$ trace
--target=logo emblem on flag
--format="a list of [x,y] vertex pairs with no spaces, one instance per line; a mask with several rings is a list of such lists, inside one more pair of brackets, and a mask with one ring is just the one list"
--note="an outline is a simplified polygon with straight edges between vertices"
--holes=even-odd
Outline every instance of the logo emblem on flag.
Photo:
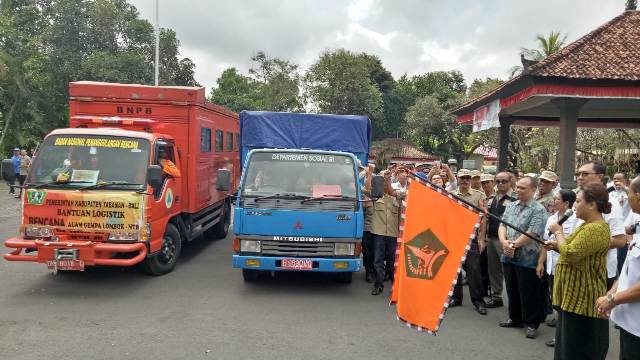
[[420,233],[404,245],[405,249],[405,258],[406,272],[408,277],[429,280],[435,278],[446,257],[449,252],[448,250],[431,230],[427,230]]

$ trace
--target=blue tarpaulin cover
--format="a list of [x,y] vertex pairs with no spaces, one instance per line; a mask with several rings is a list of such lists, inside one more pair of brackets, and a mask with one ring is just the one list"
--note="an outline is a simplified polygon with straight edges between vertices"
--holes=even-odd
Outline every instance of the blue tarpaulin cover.
[[368,116],[295,113],[276,112],[242,111],[240,115],[241,142],[243,160],[250,149],[266,148],[311,149],[349,152],[355,154],[365,165],[368,157],[371,135],[371,124]]

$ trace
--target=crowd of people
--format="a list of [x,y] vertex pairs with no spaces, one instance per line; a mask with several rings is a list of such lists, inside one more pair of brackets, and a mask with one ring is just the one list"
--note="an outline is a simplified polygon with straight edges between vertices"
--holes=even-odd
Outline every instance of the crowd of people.
[[[385,281],[393,281],[394,260],[402,202],[407,193],[409,172],[482,209],[485,215],[463,263],[465,279],[460,274],[448,307],[462,306],[463,298],[462,284],[468,284],[471,303],[479,314],[486,315],[489,309],[507,306],[507,318],[497,325],[506,328],[522,328],[526,338],[537,338],[540,324],[555,327],[555,337],[545,343],[554,348],[555,359],[605,359],[609,345],[609,320],[620,330],[620,359],[638,359],[640,352],[640,217],[640,176],[630,181],[625,173],[616,173],[610,182],[606,181],[606,166],[597,160],[581,165],[576,173],[577,189],[562,189],[554,172],[542,169],[538,174],[525,174],[517,170],[485,175],[478,170],[460,169],[456,174],[445,164],[438,163],[426,169],[392,165],[380,172],[385,181],[384,195],[365,203],[365,232],[363,238],[363,259],[366,281],[373,283],[372,295],[382,294]],[[361,170],[360,177],[363,193],[369,197],[375,166],[371,164]]]
[[[15,196],[15,198],[21,198],[22,194],[22,187],[24,184],[28,174],[30,168],[32,163],[32,157],[28,156],[27,150],[18,148],[13,148],[13,155],[11,158],[11,163],[13,168],[13,172],[14,176],[8,181],[9,189],[9,193]],[[17,182],[21,187],[13,187]],[[16,195],[16,188],[18,189],[18,193]]]

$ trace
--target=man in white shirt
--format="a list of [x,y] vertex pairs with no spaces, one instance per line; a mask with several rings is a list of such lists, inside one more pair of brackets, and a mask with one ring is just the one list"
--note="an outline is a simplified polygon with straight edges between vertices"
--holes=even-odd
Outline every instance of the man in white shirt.
[[[630,244],[628,253],[618,280],[607,294],[596,301],[596,307],[600,315],[605,318],[610,315],[611,320],[620,327],[620,359],[624,360],[637,359],[640,353],[640,244],[637,239],[640,234],[640,226],[634,226],[634,237]],[[631,184],[629,194],[629,202],[633,213],[640,213],[640,177],[636,177]]]
[[393,182],[391,185],[394,191],[395,189],[397,193],[403,194],[406,194],[408,183],[407,173],[406,169],[402,168],[399,168],[396,174],[397,181]]
[[[610,249],[607,255],[607,288],[610,289],[617,276],[617,248],[625,246],[627,244],[624,226],[624,219],[622,213],[622,209],[619,203],[610,199],[612,209],[610,214],[603,214],[603,218],[609,225],[611,234]],[[583,185],[596,182],[604,183],[604,175],[606,171],[605,165],[599,161],[590,161],[581,166],[576,174],[578,188],[581,189]],[[576,226],[582,225],[582,221],[579,221]]]

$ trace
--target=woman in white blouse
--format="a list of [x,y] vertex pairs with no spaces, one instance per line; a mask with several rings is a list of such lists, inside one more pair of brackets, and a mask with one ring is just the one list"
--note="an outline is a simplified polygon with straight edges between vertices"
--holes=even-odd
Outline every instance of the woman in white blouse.
[[[544,240],[555,240],[555,235],[549,233],[549,227],[553,224],[555,224],[566,215],[572,214],[563,222],[562,226],[564,235],[567,236],[572,233],[577,226],[578,219],[571,211],[577,195],[571,190],[560,190],[554,193],[554,204],[556,212],[548,218],[545,228],[544,235]],[[537,272],[539,277],[544,276],[545,268],[549,281],[549,296],[552,297],[553,287],[553,281],[555,273],[555,268],[560,254],[555,251],[547,251],[542,249],[538,261]],[[556,321],[555,317],[546,323],[550,326],[555,326]],[[547,346],[555,347],[555,339],[546,342]]]

